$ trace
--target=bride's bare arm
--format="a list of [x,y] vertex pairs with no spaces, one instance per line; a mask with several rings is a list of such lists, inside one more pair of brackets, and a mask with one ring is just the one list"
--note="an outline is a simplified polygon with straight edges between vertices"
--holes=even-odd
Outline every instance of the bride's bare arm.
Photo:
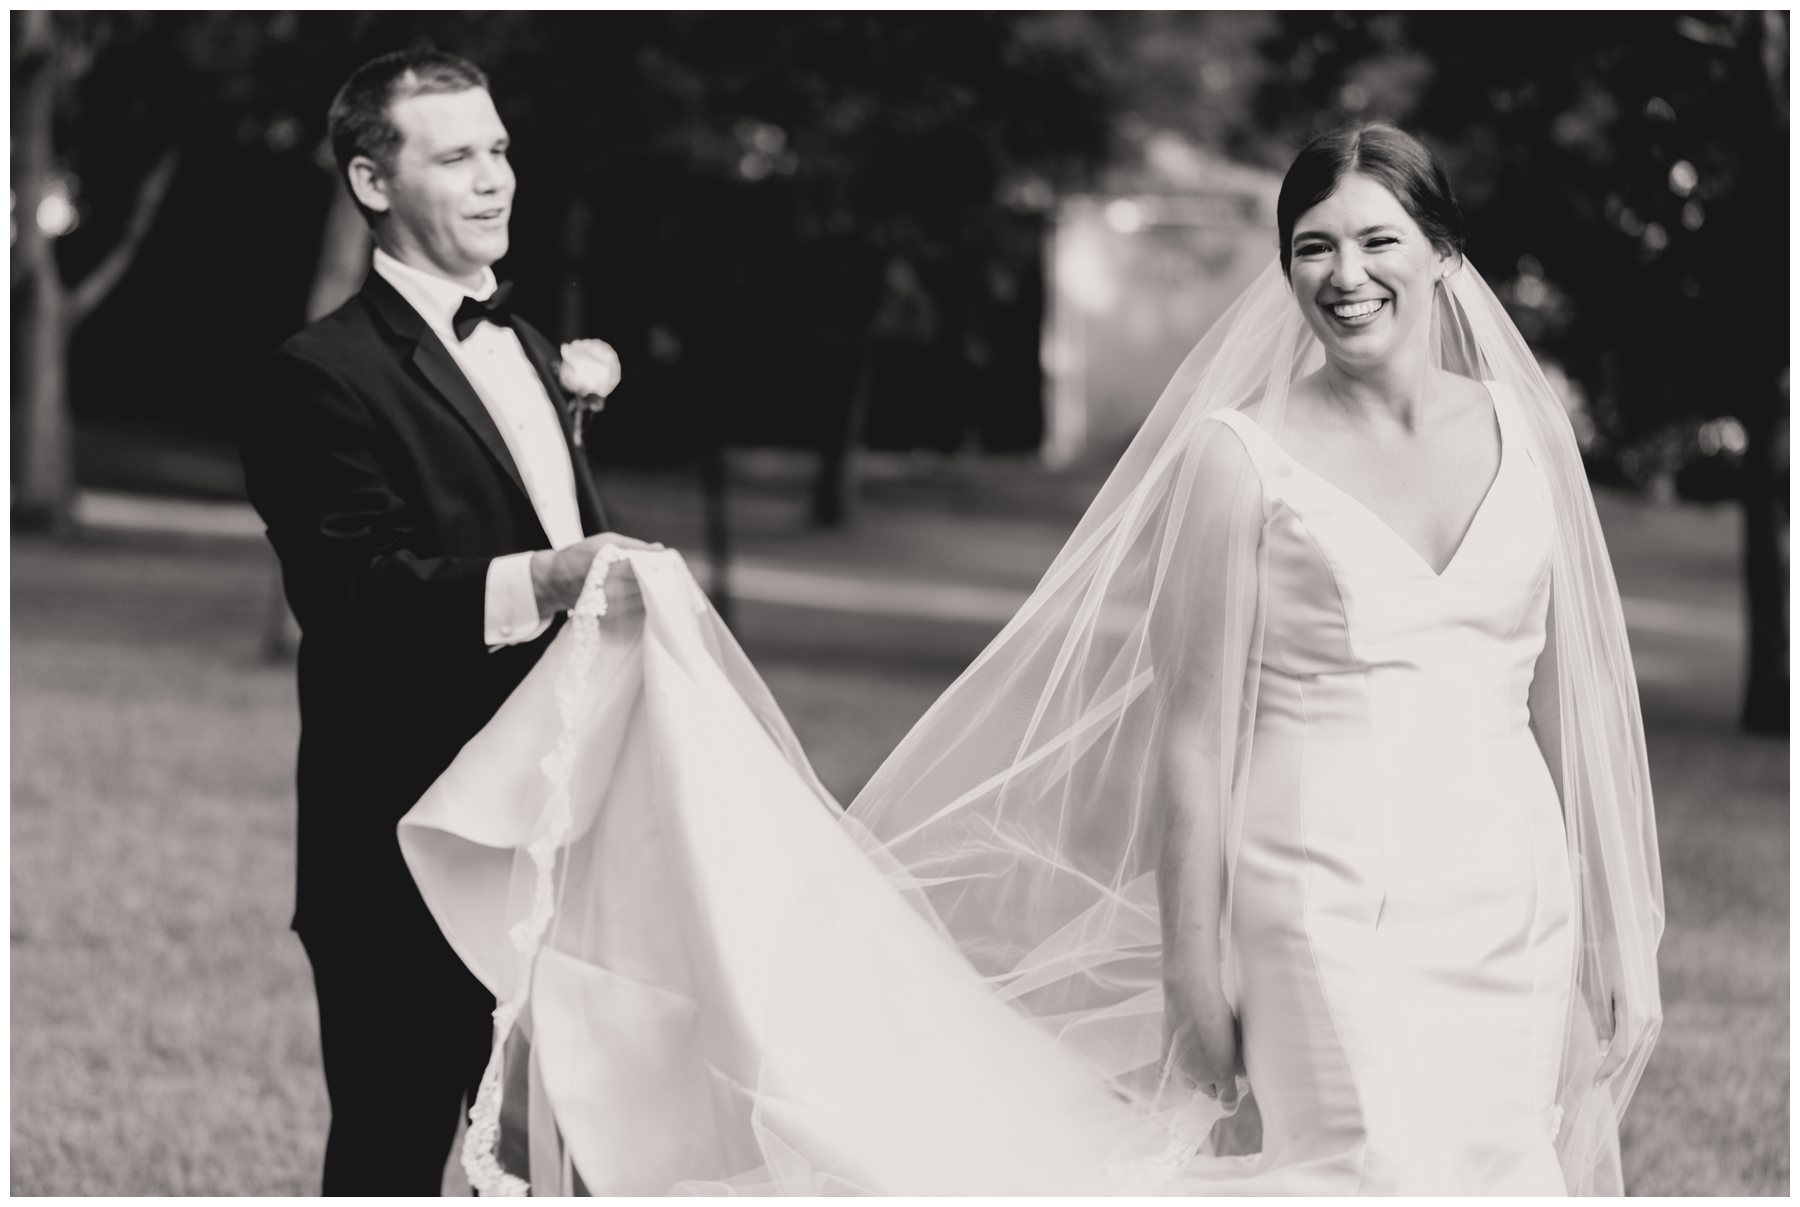
[[[1224,995],[1221,979],[1220,917],[1224,891],[1222,837],[1213,806],[1200,804],[1216,799],[1218,769],[1214,761],[1182,742],[1165,743],[1163,778],[1165,798],[1157,876],[1163,955],[1165,1053],[1178,1069],[1215,1097],[1227,1095],[1240,1065],[1234,1017]],[[1171,727],[1183,718],[1171,714]]]
[[1222,985],[1222,916],[1225,894],[1225,826],[1234,762],[1240,753],[1239,732],[1257,589],[1257,554],[1261,520],[1261,491],[1237,435],[1214,426],[1189,473],[1187,498],[1170,513],[1183,524],[1153,612],[1151,639],[1163,713],[1154,769],[1159,812],[1156,871],[1163,957],[1165,1062],[1216,1097],[1231,1100],[1241,1062],[1236,1024]]

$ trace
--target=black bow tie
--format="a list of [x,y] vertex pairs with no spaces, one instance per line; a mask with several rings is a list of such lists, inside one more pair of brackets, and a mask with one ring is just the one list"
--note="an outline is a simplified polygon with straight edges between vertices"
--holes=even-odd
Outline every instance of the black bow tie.
[[466,341],[480,322],[485,321],[499,325],[511,325],[512,313],[508,304],[513,288],[512,282],[508,281],[500,284],[488,298],[479,300],[472,297],[465,297],[459,306],[452,320],[453,330],[459,342]]

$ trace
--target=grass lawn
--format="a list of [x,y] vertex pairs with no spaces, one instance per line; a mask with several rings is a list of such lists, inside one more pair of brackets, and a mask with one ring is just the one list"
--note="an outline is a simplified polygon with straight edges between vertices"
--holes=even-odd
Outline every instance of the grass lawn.
[[[270,571],[265,549],[252,543],[97,537],[65,545],[15,538],[12,556],[12,1192],[20,1194],[313,1194],[327,1119],[308,967],[287,925],[292,896],[292,757],[297,724],[291,666],[263,664],[257,651]],[[1788,743],[1740,737],[1730,725],[1738,651],[1729,637],[1652,633],[1639,638],[1670,918],[1663,959],[1667,1027],[1629,1118],[1624,1161],[1633,1192],[1670,1194],[1785,1193],[1788,1185]],[[976,629],[817,615],[765,606],[742,608],[737,627],[830,787],[846,800],[987,635]],[[1729,519],[1688,515],[1615,542],[1626,591],[1732,604]]]

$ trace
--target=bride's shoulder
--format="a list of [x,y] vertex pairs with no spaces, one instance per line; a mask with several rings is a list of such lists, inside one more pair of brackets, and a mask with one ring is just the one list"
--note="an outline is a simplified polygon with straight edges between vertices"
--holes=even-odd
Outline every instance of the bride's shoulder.
[[1195,485],[1192,497],[1196,502],[1211,506],[1225,505],[1246,489],[1267,496],[1267,437],[1242,408],[1224,407],[1207,415],[1197,431],[1201,440],[1195,470]]
[[1498,380],[1481,379],[1446,370],[1442,370],[1438,383],[1438,394],[1449,401],[1457,411],[1483,412],[1506,405],[1505,388]]
[[1199,432],[1204,444],[1200,451],[1198,468],[1203,472],[1224,473],[1234,476],[1259,469],[1260,441],[1267,438],[1255,421],[1242,407],[1223,407],[1205,416]]
[[1297,429],[1307,429],[1316,410],[1318,390],[1315,374],[1292,382],[1273,415],[1266,394],[1259,388],[1230,407],[1211,416],[1226,422],[1238,435],[1241,443],[1240,453],[1255,468],[1266,476],[1268,460],[1276,451],[1287,447],[1287,437]]

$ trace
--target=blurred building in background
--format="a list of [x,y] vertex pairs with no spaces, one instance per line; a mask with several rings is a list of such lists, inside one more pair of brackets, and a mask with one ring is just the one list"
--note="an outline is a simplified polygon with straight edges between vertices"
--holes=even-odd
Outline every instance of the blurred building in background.
[[1110,176],[1106,192],[1068,197],[1058,205],[1049,235],[1044,333],[1045,425],[1041,456],[1050,468],[1062,468],[1088,459],[1111,462],[1133,437],[1183,358],[1274,255],[1278,173],[1233,162],[1166,133],[1148,141],[1141,164]]

